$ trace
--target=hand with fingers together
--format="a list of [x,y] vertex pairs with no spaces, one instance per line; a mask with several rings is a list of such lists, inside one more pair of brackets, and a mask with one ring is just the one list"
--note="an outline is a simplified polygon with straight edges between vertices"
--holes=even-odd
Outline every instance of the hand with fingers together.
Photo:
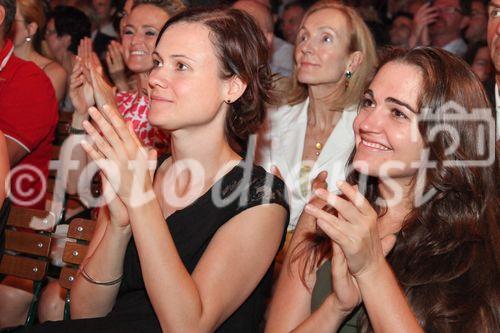
[[70,77],[70,84],[69,95],[72,103],[75,109],[76,113],[82,116],[88,116],[88,108],[95,105],[94,95],[94,91],[92,85],[90,73],[86,67],[82,64],[82,60],[80,57],[76,57],[76,60],[74,64],[72,73]]
[[83,64],[84,64],[88,67],[92,66],[100,75],[103,75],[103,70],[102,65],[96,53],[93,52],[92,41],[90,38],[86,37],[81,40],[77,52],[78,56],[82,59]]
[[385,255],[390,252],[396,241],[396,236],[392,234],[386,235],[380,235],[378,230],[377,223],[378,215],[364,196],[360,193],[356,187],[340,180],[337,184],[339,189],[344,194],[345,198],[322,189],[316,191],[316,195],[325,201],[330,205],[338,212],[337,216],[320,209],[310,204],[306,206],[306,211],[310,214],[317,218],[317,226],[321,229],[341,248],[346,260],[349,271],[355,278],[368,271],[375,270],[385,262]]
[[125,123],[115,107],[104,105],[99,111],[96,107],[89,108],[89,113],[100,132],[88,121],[84,122],[84,128],[93,140],[93,146],[86,142],[82,142],[82,146],[92,160],[94,160],[119,198],[127,208],[139,206],[154,199],[152,188],[153,179],[151,171],[155,169],[156,159],[156,151],[152,150],[148,151],[142,146],[130,123]]
[[106,82],[102,74],[98,71],[96,67],[90,63],[88,63],[88,69],[93,89],[94,97],[97,108],[101,108],[106,105],[116,108],[116,103],[115,92],[113,88]]

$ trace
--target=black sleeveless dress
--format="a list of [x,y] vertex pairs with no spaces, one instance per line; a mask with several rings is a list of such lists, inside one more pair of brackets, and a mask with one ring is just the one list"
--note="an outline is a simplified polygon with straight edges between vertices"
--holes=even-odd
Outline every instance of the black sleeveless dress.
[[[241,162],[214,184],[212,188],[187,207],[170,215],[166,221],[180,256],[187,270],[192,273],[215,233],[222,225],[241,212],[249,208],[267,203],[279,204],[284,207],[289,215],[289,208],[285,195],[286,191],[284,183],[258,166],[248,165],[245,172],[245,161]],[[82,319],[63,322],[49,322],[32,328],[32,332],[147,332],[161,332],[161,328],[148,297],[142,276],[138,253],[132,237],[127,249],[124,264],[124,276],[115,305],[111,312],[105,318]],[[273,265],[271,266],[255,289],[239,308],[218,328],[215,332],[258,332],[261,324],[272,281]],[[289,217],[284,225],[276,221],[276,228],[282,228],[283,234],[280,250],[283,244]],[[220,203],[225,200],[224,206]]]

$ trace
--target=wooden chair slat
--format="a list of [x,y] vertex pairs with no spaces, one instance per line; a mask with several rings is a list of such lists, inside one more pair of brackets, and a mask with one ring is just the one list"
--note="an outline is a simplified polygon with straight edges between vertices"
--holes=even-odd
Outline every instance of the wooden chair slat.
[[80,218],[76,218],[71,221],[68,230],[68,237],[73,238],[80,240],[90,241],[96,227],[96,221],[87,219]]
[[52,231],[56,224],[56,218],[54,213],[41,210],[33,209],[22,207],[12,207],[7,221],[7,226],[19,227],[41,231]]
[[0,273],[8,275],[11,275],[35,281],[39,281],[44,278],[47,270],[48,265],[47,261],[8,254],[4,254],[1,261],[0,266]]
[[78,265],[82,262],[86,255],[88,249],[88,245],[81,244],[69,242],[67,242],[64,249],[63,256],[63,260],[64,262]]
[[77,268],[68,267],[66,266],[61,269],[60,277],[59,278],[59,282],[62,287],[66,289],[71,289],[73,283],[76,277],[77,273]]
[[35,233],[23,232],[21,231],[5,230],[5,248],[8,250],[39,256],[47,257],[49,255],[52,238],[48,236]]

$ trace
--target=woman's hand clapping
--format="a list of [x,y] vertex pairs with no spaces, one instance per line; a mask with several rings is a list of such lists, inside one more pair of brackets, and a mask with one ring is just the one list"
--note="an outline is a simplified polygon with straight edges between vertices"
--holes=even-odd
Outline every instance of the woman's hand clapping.
[[123,57],[123,47],[118,41],[112,41],[108,46],[108,50],[106,54],[106,61],[108,68],[109,74],[113,82],[119,91],[128,91],[129,89],[125,70],[126,68]]
[[155,169],[156,159],[156,151],[152,150],[148,152],[141,144],[130,123],[125,123],[115,108],[105,104],[100,110],[93,107],[89,109],[90,116],[98,127],[101,133],[89,122],[84,122],[84,127],[94,142],[94,147],[83,141],[82,146],[90,157],[96,162],[107,180],[120,199],[128,208],[137,207],[153,199],[152,184],[153,179],[151,171]]
[[70,84],[69,95],[72,103],[75,109],[75,112],[81,115],[88,115],[88,108],[95,104],[94,95],[94,91],[92,85],[90,76],[90,72],[83,66],[81,58],[77,57],[73,69],[73,71],[70,77]]
[[341,249],[347,260],[347,264],[350,274],[356,277],[376,268],[381,262],[385,261],[385,255],[391,250],[394,245],[396,240],[396,236],[392,234],[380,237],[377,226],[377,214],[370,204],[356,188],[344,182],[339,182],[338,187],[347,199],[342,198],[339,196],[328,192],[322,189],[316,191],[316,195],[337,210],[338,216],[326,212],[312,205],[306,205],[306,211],[317,218],[317,224]]

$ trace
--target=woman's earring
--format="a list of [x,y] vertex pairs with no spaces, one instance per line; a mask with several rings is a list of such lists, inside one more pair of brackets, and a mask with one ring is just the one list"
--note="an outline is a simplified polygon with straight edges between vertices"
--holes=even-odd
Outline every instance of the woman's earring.
[[31,36],[27,36],[25,39],[25,40],[27,43],[31,42],[32,38],[31,40]]
[[345,73],[346,80],[345,83],[345,88],[347,89],[349,85],[349,80],[350,80],[352,76],[352,72],[349,70],[348,69]]
[[231,100],[227,99],[229,100],[225,100],[225,103],[230,104],[231,104]]

